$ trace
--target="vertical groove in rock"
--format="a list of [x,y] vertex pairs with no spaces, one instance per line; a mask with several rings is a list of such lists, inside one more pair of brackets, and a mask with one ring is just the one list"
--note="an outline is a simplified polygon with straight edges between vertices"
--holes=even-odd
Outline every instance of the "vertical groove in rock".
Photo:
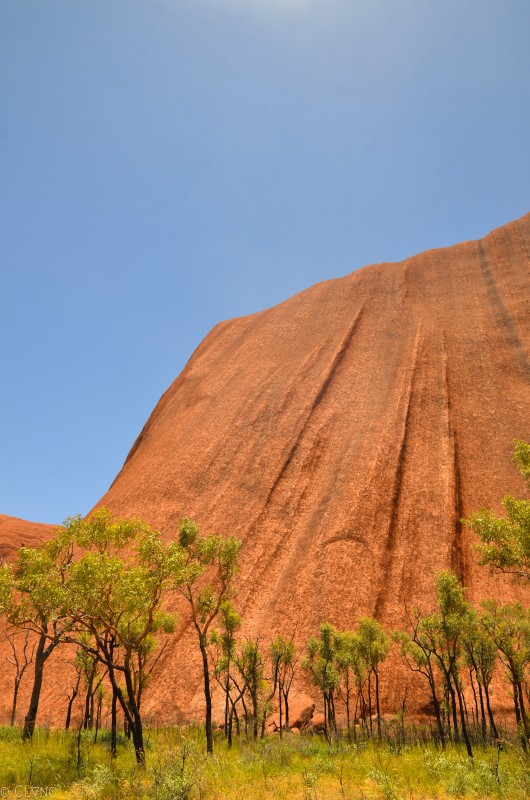
[[364,304],[354,318],[332,359],[319,388],[312,401],[303,421],[299,431],[284,460],[271,486],[267,495],[263,507],[263,511],[267,508],[274,493],[292,461],[312,417],[328,391],[334,376],[339,368],[341,363],[361,320],[364,310]]
[[461,487],[461,477],[458,447],[458,440],[456,431],[451,431],[451,437],[453,456],[454,501],[453,505],[454,509],[454,516],[453,527],[454,533],[451,551],[451,569],[458,575],[460,582],[465,583],[466,577],[466,563],[463,538],[463,529],[461,521],[463,514]]
[[405,410],[398,453],[395,470],[388,525],[385,538],[384,547],[380,568],[380,587],[374,605],[373,615],[377,618],[381,616],[387,596],[388,588],[387,583],[393,558],[402,490],[402,485],[406,458],[410,424],[410,418],[413,401],[415,375],[417,367],[419,342],[419,333],[418,331],[413,354],[413,360],[407,389]]
[[452,571],[456,573],[461,581],[465,582],[466,573],[465,569],[466,561],[463,538],[463,527],[461,522],[463,511],[458,436],[453,420],[454,415],[452,405],[451,383],[449,379],[448,358],[446,348],[446,335],[442,334],[442,344],[444,379],[443,379],[447,419],[447,437],[450,450],[450,484],[449,513],[452,532],[450,550],[450,564]]
[[498,290],[494,275],[488,263],[482,242],[478,241],[477,245],[479,260],[483,274],[485,278],[489,299],[499,326],[503,332],[505,340],[514,353],[515,357],[520,369],[526,380],[530,382],[530,359],[527,350],[518,333],[517,327],[505,305]]

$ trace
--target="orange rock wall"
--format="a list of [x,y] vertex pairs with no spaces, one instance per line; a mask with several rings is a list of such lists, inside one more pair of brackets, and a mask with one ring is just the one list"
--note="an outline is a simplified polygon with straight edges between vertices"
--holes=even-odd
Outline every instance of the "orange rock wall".
[[[514,437],[530,440],[530,218],[530,214],[477,241],[426,252],[404,261],[367,267],[343,278],[318,284],[268,311],[218,324],[199,346],[181,374],[161,398],[102,503],[121,515],[138,514],[173,537],[181,516],[193,516],[206,531],[236,535],[243,540],[238,605],[245,618],[245,633],[266,640],[279,631],[304,642],[324,619],[351,628],[361,614],[374,614],[389,627],[402,624],[404,603],[430,606],[433,600],[433,574],[450,566],[461,576],[474,599],[528,597],[507,580],[490,577],[477,563],[473,536],[458,520],[484,505],[499,508],[499,498],[508,491],[520,496],[526,487],[511,462]],[[160,662],[156,687],[144,700],[159,717],[201,714],[200,665],[185,613],[178,632]],[[399,703],[401,689],[390,680],[387,703]]]

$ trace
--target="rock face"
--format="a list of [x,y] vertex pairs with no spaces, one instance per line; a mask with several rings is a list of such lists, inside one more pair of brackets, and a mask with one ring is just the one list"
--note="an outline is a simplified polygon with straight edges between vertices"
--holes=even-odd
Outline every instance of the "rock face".
[[[403,621],[403,603],[429,605],[433,597],[433,572],[451,566],[463,579],[476,599],[494,595],[513,599],[518,590],[477,566],[472,533],[460,526],[461,517],[485,505],[496,507],[503,492],[524,493],[524,485],[511,462],[514,437],[530,439],[530,214],[480,240],[426,252],[402,262],[367,267],[340,279],[318,284],[270,310],[217,325],[192,355],[186,367],[161,399],[130,452],[121,471],[101,502],[121,515],[140,514],[171,537],[182,515],[194,517],[206,532],[230,533],[244,540],[238,601],[249,635],[284,633],[304,642],[324,620],[350,628],[361,614],[373,614],[390,627]],[[185,666],[193,640],[184,615],[180,630],[159,665],[158,689],[149,700],[154,710],[201,708],[198,658]]]
[[41,523],[36,523],[5,515],[0,514],[0,560],[13,561],[16,551],[22,546],[35,547],[48,538],[53,534],[54,526]]

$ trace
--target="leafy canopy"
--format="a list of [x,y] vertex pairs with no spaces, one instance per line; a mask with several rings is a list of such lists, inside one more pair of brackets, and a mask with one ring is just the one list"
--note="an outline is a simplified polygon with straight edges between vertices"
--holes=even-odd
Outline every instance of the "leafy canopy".
[[[489,566],[492,572],[503,572],[513,575],[515,579],[524,582],[530,582],[530,501],[526,499],[517,499],[507,494],[502,501],[506,516],[498,517],[492,510],[482,509],[462,521],[466,525],[473,529],[480,539],[479,548],[482,554],[481,564]],[[517,440],[513,460],[530,489],[530,444]]]

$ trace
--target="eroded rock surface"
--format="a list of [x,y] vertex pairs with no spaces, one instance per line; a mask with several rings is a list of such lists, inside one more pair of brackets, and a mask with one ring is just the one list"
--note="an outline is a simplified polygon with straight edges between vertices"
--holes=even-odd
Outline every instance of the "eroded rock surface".
[[[429,606],[433,599],[433,574],[449,566],[462,577],[473,598],[524,596],[507,580],[491,577],[478,565],[472,533],[461,526],[460,518],[483,506],[497,507],[502,493],[524,494],[524,485],[511,462],[514,438],[530,439],[530,214],[479,240],[427,252],[401,262],[366,267],[340,279],[318,284],[271,309],[217,325],[193,354],[184,370],[160,400],[102,502],[121,515],[139,514],[172,537],[182,516],[193,516],[207,532],[229,533],[243,539],[238,605],[245,619],[245,633],[265,641],[278,632],[304,642],[326,620],[351,628],[361,614],[372,614],[390,627],[403,623],[405,603]],[[144,702],[168,718],[201,711],[200,664],[185,613],[179,631],[159,662],[157,687]],[[399,707],[400,687],[387,700]]]

